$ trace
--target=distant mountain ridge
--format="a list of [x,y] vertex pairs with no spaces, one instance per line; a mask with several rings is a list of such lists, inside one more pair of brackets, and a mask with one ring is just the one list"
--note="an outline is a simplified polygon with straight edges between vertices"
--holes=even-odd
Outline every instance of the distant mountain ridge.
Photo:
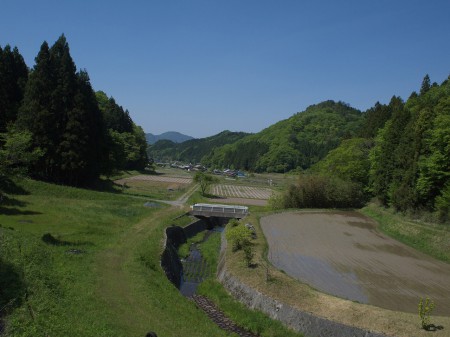
[[194,139],[195,138],[178,132],[172,131],[168,131],[170,132],[165,132],[159,135],[155,135],[151,133],[147,133],[146,135],[146,139],[148,144],[153,144],[160,140],[169,140],[175,143],[181,143],[188,140]]
[[180,161],[196,163],[200,162],[203,157],[210,154],[214,149],[225,145],[234,143],[239,140],[251,134],[242,132],[233,132],[226,130],[216,135],[204,138],[188,140],[182,143],[178,143],[168,140],[161,140],[149,146],[148,153],[149,157],[156,161],[168,162],[169,161]]
[[308,107],[305,111],[297,113],[287,119],[280,121],[257,133],[233,132],[227,130],[210,137],[191,140],[178,144],[168,140],[161,140],[150,146],[148,150],[148,156],[154,160],[163,162],[178,161],[197,163],[213,168],[231,168],[257,172],[288,172],[295,169],[304,171],[325,157],[329,151],[338,147],[342,140],[355,137],[361,128],[363,121],[363,113],[345,103],[328,100]]
[[326,156],[329,151],[337,147],[343,139],[352,138],[358,133],[363,122],[363,113],[345,103],[329,100],[308,107],[305,111],[297,113],[287,119],[278,122],[255,134],[248,135],[234,143],[228,144],[215,148],[203,157],[201,163],[209,167],[226,167],[257,172],[288,172],[295,169],[300,170],[305,170]]

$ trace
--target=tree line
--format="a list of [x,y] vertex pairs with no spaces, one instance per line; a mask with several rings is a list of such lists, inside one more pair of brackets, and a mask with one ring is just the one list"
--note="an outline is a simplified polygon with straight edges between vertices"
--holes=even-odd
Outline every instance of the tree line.
[[399,212],[429,212],[436,215],[438,220],[444,222],[449,220],[450,197],[450,77],[440,85],[431,82],[427,74],[422,83],[419,93],[413,92],[405,103],[399,96],[393,96],[388,104],[382,104],[378,102],[363,115],[363,121],[356,137],[345,139],[334,149],[328,152],[325,158],[315,164],[277,201],[279,207],[319,207],[340,205],[346,207],[359,207],[370,198],[376,197],[383,206],[392,207]]
[[94,92],[87,71],[78,70],[70,54],[69,46],[63,34],[53,45],[43,42],[35,59],[35,66],[29,70],[17,48],[12,48],[8,45],[0,49],[0,177],[3,181],[16,172],[25,170],[34,178],[46,181],[76,186],[87,185],[98,179],[101,174],[109,175],[116,170],[129,169],[144,169],[148,162],[146,151],[147,146],[144,131],[132,121],[128,111],[124,109],[102,91]]

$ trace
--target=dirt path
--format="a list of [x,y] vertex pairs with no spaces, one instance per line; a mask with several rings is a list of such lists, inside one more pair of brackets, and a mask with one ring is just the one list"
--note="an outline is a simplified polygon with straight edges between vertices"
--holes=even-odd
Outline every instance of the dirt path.
[[450,315],[450,265],[431,258],[378,232],[373,221],[357,213],[351,212],[306,212],[298,213],[292,212],[268,216],[261,219],[261,224],[269,245],[269,259],[277,267],[292,276],[324,292],[355,301],[393,310],[416,313],[419,297],[431,297],[436,303],[435,313],[439,315]]
[[179,207],[183,207],[191,195],[198,189],[199,185],[197,184],[194,185],[194,186],[189,189],[189,190],[176,200],[175,201],[161,200],[155,200],[155,201]]
[[[144,322],[149,321],[148,318],[151,312],[144,298],[136,295],[136,281],[127,269],[131,265],[135,262],[135,248],[142,238],[155,229],[149,223],[148,219],[145,219],[126,231],[126,235],[123,235],[120,241],[109,249],[100,252],[96,258],[96,275],[98,275],[97,288],[98,296],[104,301],[106,306],[114,313],[120,313],[120,319],[122,324],[128,327],[129,331],[137,330],[140,331],[145,331],[151,326],[150,322],[148,326],[139,326]],[[164,216],[167,210],[161,210],[152,215],[155,222]]]

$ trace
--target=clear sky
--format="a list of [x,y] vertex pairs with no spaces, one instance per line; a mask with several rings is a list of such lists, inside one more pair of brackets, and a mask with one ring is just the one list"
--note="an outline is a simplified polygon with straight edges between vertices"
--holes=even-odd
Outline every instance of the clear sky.
[[433,81],[440,83],[450,75],[450,0],[356,0],[352,1],[252,0],[125,0],[0,0],[0,46],[17,46],[29,67],[34,66],[34,59],[43,41],[53,44],[62,33],[66,35],[76,66],[88,70],[94,90],[103,90],[129,111],[134,121],[148,132],[158,134],[167,131],[178,131],[198,138],[213,135],[224,130],[257,132],[314,104],[329,99],[340,100],[364,111],[378,101],[386,104],[394,94],[407,99],[411,92],[419,89],[424,75],[428,73]]

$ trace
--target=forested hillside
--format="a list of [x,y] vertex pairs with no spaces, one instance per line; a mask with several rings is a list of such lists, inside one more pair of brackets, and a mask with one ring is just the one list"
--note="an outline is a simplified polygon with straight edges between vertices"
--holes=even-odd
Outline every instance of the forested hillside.
[[96,179],[102,174],[108,174],[115,170],[128,168],[143,169],[147,163],[145,134],[141,128],[134,124],[127,111],[116,104],[113,98],[108,98],[102,91],[96,94],[92,88],[88,74],[85,70],[78,71],[71,56],[66,38],[62,35],[51,47],[45,41],[41,46],[33,68],[29,71],[17,48],[6,46],[0,50],[0,181],[8,179],[11,175],[26,171],[34,178],[47,181],[78,186],[88,184]]
[[193,139],[185,141],[181,143],[176,143],[169,140],[160,140],[149,147],[148,153],[149,157],[156,161],[162,162],[177,161],[196,163],[200,162],[203,157],[207,155],[217,147],[233,143],[250,134],[243,132],[233,132],[226,130],[216,135],[200,139]]
[[448,79],[440,85],[435,83],[431,84],[428,75],[424,78],[419,94],[413,92],[405,103],[400,97],[393,96],[388,105],[378,103],[364,114],[364,122],[358,138],[343,141],[339,147],[329,152],[326,158],[313,167],[311,171],[329,176],[334,176],[349,182],[356,183],[370,196],[376,196],[384,206],[391,206],[400,211],[435,211],[442,222],[447,220],[450,207],[450,83]]
[[298,113],[287,119],[279,122],[254,135],[250,135],[234,143],[212,150],[210,154],[203,159],[203,163],[209,166],[220,167],[230,167],[260,172],[287,172],[295,169],[302,170],[306,169],[326,156],[329,151],[337,147],[343,139],[350,138],[356,136],[363,120],[361,112],[342,102],[326,101],[309,107],[303,112]]

